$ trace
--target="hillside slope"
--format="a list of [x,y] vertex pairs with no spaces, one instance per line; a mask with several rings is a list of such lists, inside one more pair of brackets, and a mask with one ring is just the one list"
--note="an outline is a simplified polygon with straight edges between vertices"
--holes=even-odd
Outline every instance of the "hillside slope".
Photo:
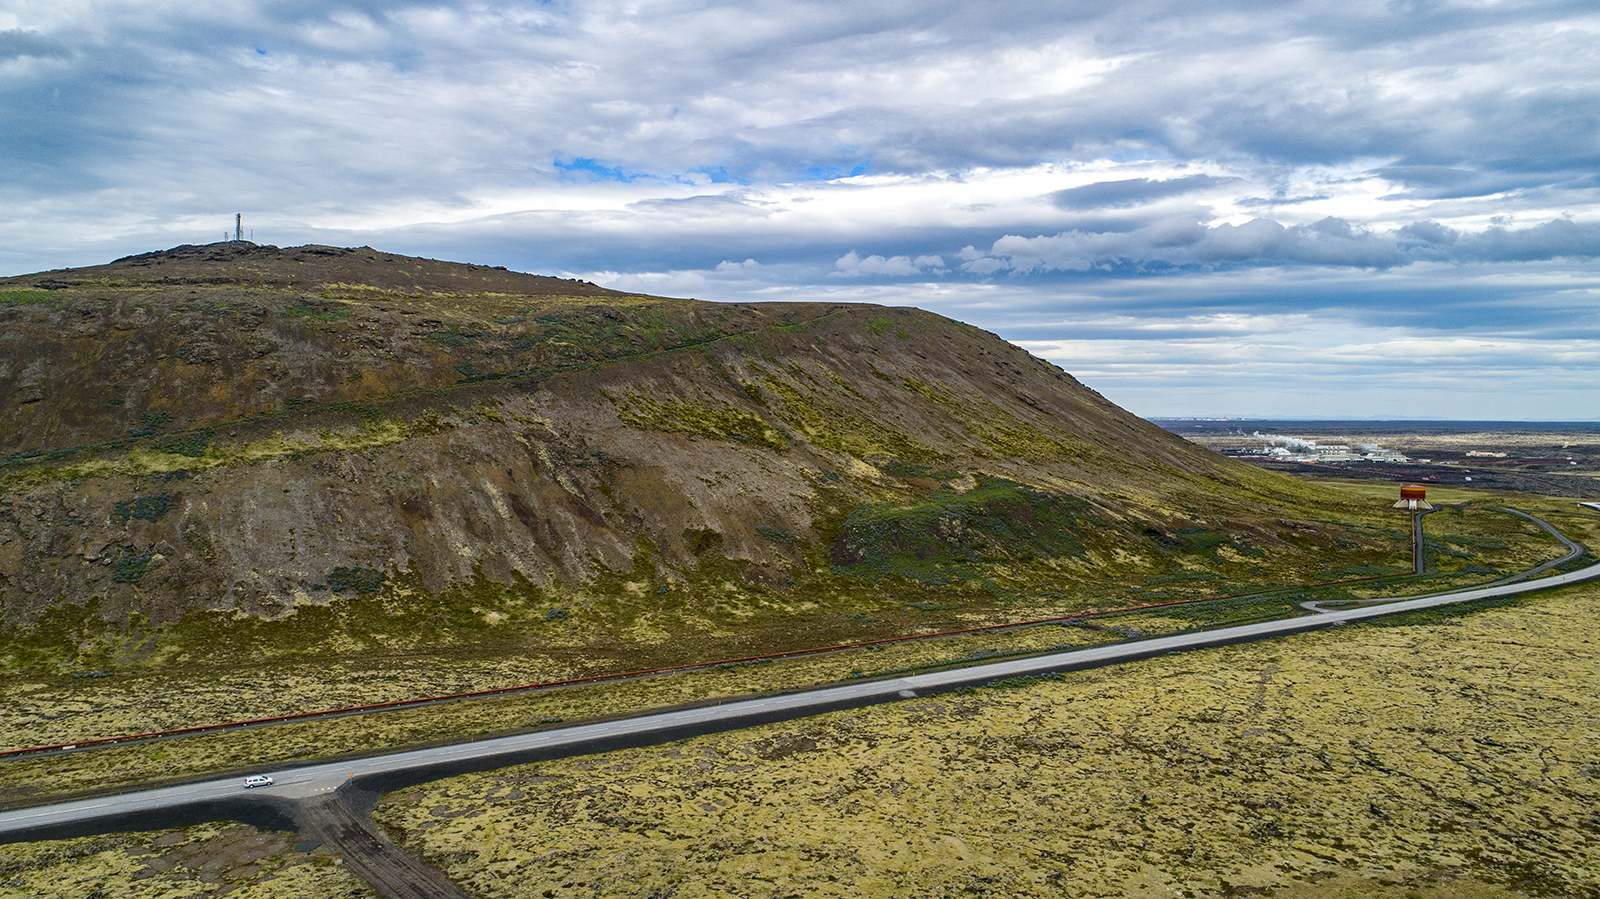
[[[1105,585],[1166,584],[1178,592],[1369,561],[1392,537],[1329,525],[1314,489],[1225,459],[1124,412],[1059,369],[986,332],[918,309],[836,304],[721,304],[621,294],[594,285],[356,249],[227,243],[145,254],[98,267],[0,279],[0,606],[16,666],[56,659],[25,636],[96,658],[139,659],[198,652],[217,627],[292,619],[307,645],[397,650],[482,641],[653,644],[691,632],[735,639],[747,620],[794,620],[837,632],[872,610],[1030,604],[1047,595],[1066,605],[1101,602]],[[149,635],[210,623],[172,646]]]

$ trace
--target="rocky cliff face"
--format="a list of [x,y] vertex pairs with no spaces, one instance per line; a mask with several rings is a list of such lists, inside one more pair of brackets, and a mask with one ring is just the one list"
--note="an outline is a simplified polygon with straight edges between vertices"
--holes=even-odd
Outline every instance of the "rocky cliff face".
[[[7,627],[22,634],[56,608],[87,610],[103,621],[157,626],[205,609],[269,619],[359,596],[415,605],[457,590],[481,620],[568,614],[576,596],[648,597],[693,588],[684,608],[726,612],[786,602],[888,581],[996,596],[1057,589],[1100,569],[1164,571],[1195,556],[1248,571],[1253,553],[1305,550],[1315,527],[1289,534],[1274,520],[1296,488],[1192,445],[1119,409],[1062,371],[981,330],[916,309],[834,304],[719,304],[619,294],[592,285],[355,249],[222,244],[149,254],[98,267],[0,280],[0,599]],[[499,612],[485,595],[522,597]]]

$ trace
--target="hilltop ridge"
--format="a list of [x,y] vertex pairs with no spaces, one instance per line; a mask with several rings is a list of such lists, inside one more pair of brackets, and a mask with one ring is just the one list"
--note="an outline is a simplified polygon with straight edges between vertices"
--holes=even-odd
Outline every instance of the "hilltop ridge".
[[[311,245],[284,248],[245,241],[230,241],[201,245],[186,245],[122,257],[104,265],[1,278],[0,285],[11,283],[53,289],[114,281],[129,284],[224,284],[261,287],[314,288],[327,284],[350,283],[407,291],[501,293],[523,295],[620,296],[624,294],[583,281],[509,271],[505,267],[448,262],[386,253],[367,246],[351,248]],[[226,274],[219,272],[218,264],[225,264]]]

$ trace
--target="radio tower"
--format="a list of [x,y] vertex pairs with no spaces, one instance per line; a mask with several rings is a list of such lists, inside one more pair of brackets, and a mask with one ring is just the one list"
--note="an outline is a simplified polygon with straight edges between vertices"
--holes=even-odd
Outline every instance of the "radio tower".
[[236,213],[236,225],[234,237],[234,242],[239,242],[243,240],[242,229],[242,213]]

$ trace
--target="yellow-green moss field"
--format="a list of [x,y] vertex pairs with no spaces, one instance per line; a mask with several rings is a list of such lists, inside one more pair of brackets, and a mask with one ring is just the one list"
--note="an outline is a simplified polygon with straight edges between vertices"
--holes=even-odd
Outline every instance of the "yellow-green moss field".
[[226,896],[236,899],[289,899],[293,897],[372,897],[376,894],[364,882],[337,864],[327,848],[295,851],[301,839],[292,833],[258,830],[247,825],[220,822],[179,829],[0,846],[0,899],[175,899],[179,897]]
[[1591,585],[1425,626],[1360,626],[1160,659],[1013,687],[934,697],[655,747],[466,776],[390,795],[374,813],[406,846],[440,865],[468,890],[482,896],[1132,896],[1425,897],[1600,896],[1600,596]]
[[[1078,646],[1117,638],[1117,633],[1053,625],[896,644],[757,664],[741,665],[351,717],[312,721],[51,756],[0,760],[0,807],[27,798],[242,767],[257,767],[336,754],[396,747],[420,741],[453,738],[770,690],[786,689],[923,666],[975,661],[987,657]],[[174,720],[225,720],[240,709],[228,700],[233,678],[189,695],[192,684],[151,685],[152,694],[124,704],[65,705],[42,687],[32,693],[16,689],[8,697],[17,716],[36,735],[58,740],[81,738],[59,729],[79,715],[114,733],[134,733],[154,725],[148,711],[170,702]],[[317,670],[307,670],[279,679],[286,697],[317,693]],[[416,696],[438,688],[433,672],[395,670],[391,675]],[[326,695],[324,702],[352,702],[348,694]],[[324,672],[336,684],[338,672]]]

